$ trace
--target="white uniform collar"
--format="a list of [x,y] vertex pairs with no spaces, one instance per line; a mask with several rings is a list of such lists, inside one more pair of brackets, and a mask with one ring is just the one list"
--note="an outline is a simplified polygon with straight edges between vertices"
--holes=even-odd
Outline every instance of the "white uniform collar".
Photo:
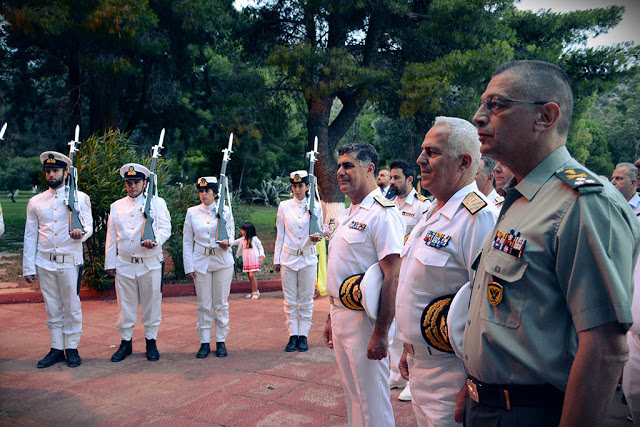
[[[485,197],[483,193],[481,193],[476,184],[475,179],[471,183],[457,191],[445,204],[437,213],[443,215],[451,220],[457,212],[462,206],[462,201],[466,195],[473,191],[481,197]],[[429,211],[433,211],[437,206],[437,200],[434,200]]]
[[636,192],[631,199],[628,202],[631,207],[634,211],[638,209],[640,206],[640,197]]
[[136,203],[144,198],[144,189],[137,197],[133,198],[127,196],[128,199],[134,203]]
[[402,199],[397,196],[399,200],[402,203],[406,203],[412,206],[416,198],[417,191],[413,188],[411,188],[411,190],[407,196],[405,197],[407,198]]
[[371,208],[372,204],[375,203],[374,198],[374,196],[380,195],[379,191],[380,191],[378,187],[366,195],[365,197],[360,203],[358,206],[367,210]]
[[51,188],[47,189],[51,192],[52,195],[56,195],[60,196],[65,194],[65,189],[66,191],[65,185],[61,185],[58,189],[55,190]]

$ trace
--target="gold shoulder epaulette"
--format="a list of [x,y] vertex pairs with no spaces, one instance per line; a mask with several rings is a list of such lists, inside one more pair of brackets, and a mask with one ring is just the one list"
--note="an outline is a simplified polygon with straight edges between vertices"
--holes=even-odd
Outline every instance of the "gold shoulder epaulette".
[[585,169],[577,168],[572,169],[567,169],[556,172],[555,175],[572,189],[576,189],[582,186],[603,186],[602,182],[595,176]]
[[425,196],[419,193],[416,193],[416,199],[422,202],[426,201],[428,199]]
[[381,195],[378,195],[373,197],[375,201],[381,205],[382,206],[387,208],[395,206],[394,203],[385,197]]
[[473,215],[482,209],[487,206],[487,202],[479,196],[476,192],[472,191],[466,195],[462,202],[463,206]]

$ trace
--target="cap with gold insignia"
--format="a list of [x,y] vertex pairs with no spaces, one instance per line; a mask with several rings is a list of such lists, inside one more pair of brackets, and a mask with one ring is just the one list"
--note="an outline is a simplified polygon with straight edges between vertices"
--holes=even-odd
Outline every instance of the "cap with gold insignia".
[[150,175],[150,171],[145,167],[139,164],[135,163],[127,163],[120,168],[120,175],[126,180],[139,180],[146,179]]
[[196,183],[196,187],[199,189],[211,188],[213,191],[217,193],[218,189],[218,182],[217,177],[213,176],[209,176],[205,177],[200,177]]
[[455,353],[450,342],[447,321],[447,317],[451,303],[455,295],[445,295],[432,300],[424,309],[420,318],[420,329],[424,339],[430,346],[440,351],[448,353]]
[[298,171],[291,172],[290,175],[290,181],[292,184],[301,183],[307,184],[309,183],[309,179],[308,172],[305,170],[296,170]]
[[379,312],[379,305],[384,276],[378,261],[367,270],[360,283],[360,290],[362,297],[361,302],[364,309],[367,314],[371,319],[376,320]]
[[360,288],[360,284],[364,275],[360,273],[350,276],[344,280],[340,286],[339,295],[340,300],[345,307],[354,310],[363,310],[362,301],[362,294]]
[[60,153],[53,151],[44,151],[40,156],[40,160],[45,168],[49,167],[58,168],[66,168],[71,164],[71,160],[66,156]]

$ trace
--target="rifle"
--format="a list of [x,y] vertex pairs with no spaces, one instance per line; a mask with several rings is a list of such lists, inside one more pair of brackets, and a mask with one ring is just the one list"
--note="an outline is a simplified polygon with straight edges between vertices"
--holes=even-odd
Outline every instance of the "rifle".
[[230,154],[232,153],[233,133],[230,134],[230,135],[228,148],[222,150],[223,154],[223,159],[219,182],[219,193],[218,210],[216,214],[218,221],[216,236],[216,242],[220,242],[229,239],[226,227],[227,226],[226,221],[224,218],[225,193],[227,190],[227,182],[226,171],[227,165],[230,160]]
[[66,196],[63,203],[66,204],[69,209],[69,232],[78,229],[84,233],[85,231],[80,219],[80,214],[79,210],[76,206],[78,197],[77,194],[77,187],[78,175],[77,170],[74,166],[74,155],[80,145],[79,136],[80,129],[78,124],[75,129],[75,139],[69,142],[70,150],[69,156],[71,163],[69,167],[68,182],[65,188]]
[[157,189],[157,175],[155,174],[155,170],[158,157],[160,157],[160,151],[163,147],[163,142],[165,131],[164,127],[161,132],[158,144],[152,147],[152,157],[150,169],[150,174],[148,180],[148,184],[145,193],[145,204],[143,213],[145,217],[141,239],[141,241],[150,240],[154,243],[156,243],[155,232],[154,234],[153,227],[154,219],[151,214],[151,203]]
[[318,224],[318,218],[315,212],[316,178],[314,174],[314,165],[317,160],[317,153],[318,139],[316,135],[314,142],[314,146],[313,150],[307,153],[310,162],[309,167],[309,182],[310,186],[309,191],[309,195],[308,208],[310,216],[309,231],[310,236],[317,233],[322,234],[322,233]]

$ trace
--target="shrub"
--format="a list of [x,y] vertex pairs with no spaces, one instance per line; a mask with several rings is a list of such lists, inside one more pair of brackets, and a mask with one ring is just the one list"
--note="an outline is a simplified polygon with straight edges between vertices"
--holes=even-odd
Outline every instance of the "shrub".
[[258,201],[262,201],[267,206],[277,206],[280,202],[280,196],[290,193],[290,185],[284,182],[279,178],[269,180],[263,180],[259,188],[255,189],[250,189],[250,198],[253,202]]

